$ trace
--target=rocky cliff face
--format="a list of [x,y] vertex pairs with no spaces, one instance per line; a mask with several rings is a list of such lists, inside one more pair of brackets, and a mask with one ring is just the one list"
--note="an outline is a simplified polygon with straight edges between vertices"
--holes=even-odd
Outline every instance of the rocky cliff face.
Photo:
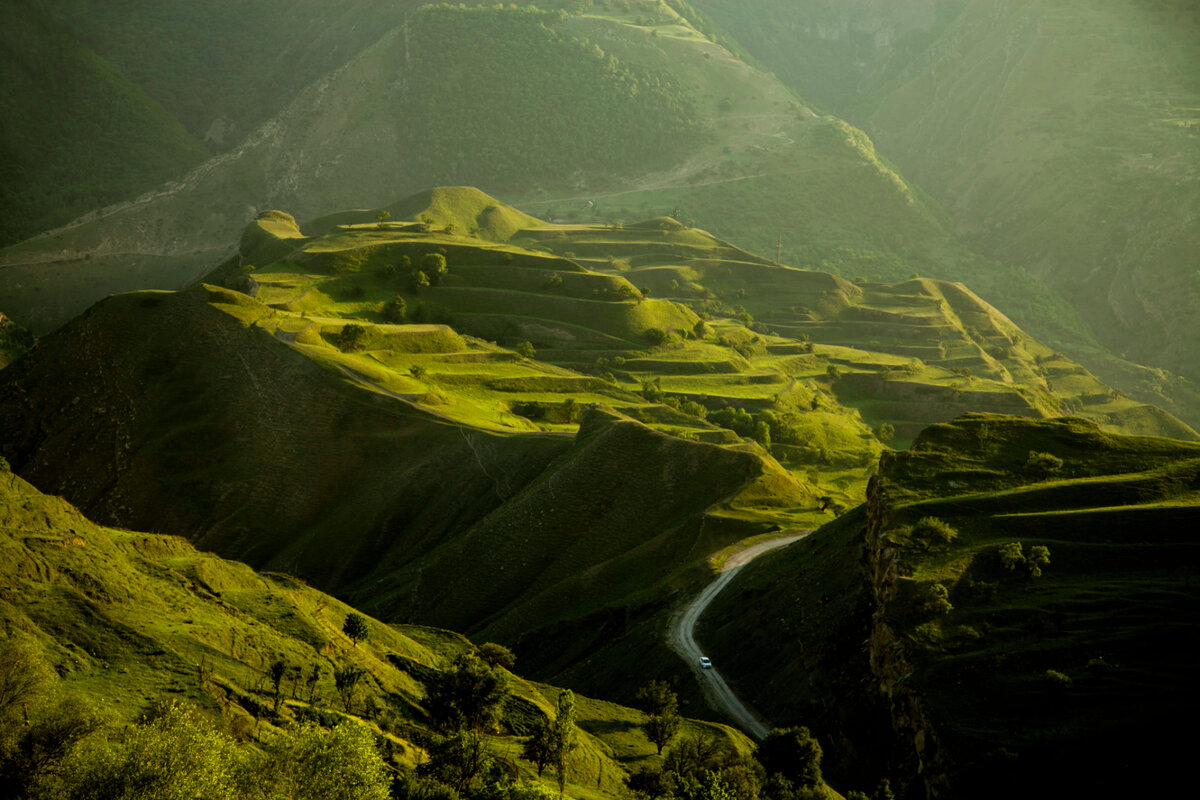
[[[890,710],[893,729],[900,751],[911,759],[909,766],[923,784],[928,797],[950,796],[947,781],[947,765],[935,731],[919,694],[905,682],[913,669],[906,657],[904,645],[888,623],[890,604],[896,599],[897,579],[904,568],[898,559],[898,549],[886,541],[883,534],[888,525],[889,512],[885,479],[875,475],[869,484],[866,508],[865,546],[864,551],[875,606],[868,639],[870,668],[878,690]],[[886,471],[888,456],[886,452],[881,460],[881,472]]]

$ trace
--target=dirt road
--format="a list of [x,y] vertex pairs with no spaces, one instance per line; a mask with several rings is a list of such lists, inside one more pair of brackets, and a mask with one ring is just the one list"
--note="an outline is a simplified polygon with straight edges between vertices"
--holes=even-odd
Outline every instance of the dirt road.
[[756,544],[731,556],[724,564],[720,575],[711,583],[671,622],[667,645],[682,657],[692,668],[710,707],[729,716],[734,723],[753,738],[761,740],[770,729],[736,695],[724,680],[716,668],[702,669],[698,664],[703,652],[694,637],[695,626],[708,605],[746,564],[765,553],[788,545],[810,532],[806,531],[799,534],[784,536]]

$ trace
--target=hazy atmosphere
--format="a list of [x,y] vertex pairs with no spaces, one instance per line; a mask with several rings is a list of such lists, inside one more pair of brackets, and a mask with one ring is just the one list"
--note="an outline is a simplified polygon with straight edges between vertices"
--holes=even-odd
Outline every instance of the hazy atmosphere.
[[1200,16],[1195,0],[556,0],[432,4],[407,0],[0,0],[0,800],[203,798],[414,800],[896,800],[1159,796],[1191,785],[1191,740],[1176,723],[1200,712],[1192,652],[1200,627]]

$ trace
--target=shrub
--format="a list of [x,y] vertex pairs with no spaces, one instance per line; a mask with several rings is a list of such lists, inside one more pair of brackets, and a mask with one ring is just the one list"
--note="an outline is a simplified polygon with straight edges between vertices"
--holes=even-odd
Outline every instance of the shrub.
[[643,339],[653,346],[659,346],[666,342],[667,338],[667,334],[660,328],[652,327],[643,332]]
[[1023,566],[1026,562],[1022,544],[1018,542],[1011,542],[1000,546],[998,553],[1001,566],[1006,570],[1011,572],[1016,570],[1019,566]]
[[390,323],[396,324],[400,324],[405,322],[407,314],[407,304],[403,297],[397,295],[383,304],[381,311],[384,320]]
[[926,611],[939,615],[946,614],[953,610],[953,606],[950,602],[948,589],[942,583],[933,583],[928,588],[925,601],[923,607]]
[[1043,480],[1059,472],[1064,464],[1063,460],[1050,453],[1034,451],[1030,451],[1026,462],[1023,468],[1024,473],[1035,480]]
[[920,542],[926,550],[948,546],[957,539],[958,533],[952,526],[942,520],[932,517],[923,517],[913,526],[911,534],[914,541]]
[[516,350],[523,358],[532,359],[536,356],[536,350],[530,341],[524,341],[517,345]]
[[336,342],[338,347],[344,352],[350,352],[360,350],[365,346],[368,332],[364,326],[355,324],[346,324],[338,333]]

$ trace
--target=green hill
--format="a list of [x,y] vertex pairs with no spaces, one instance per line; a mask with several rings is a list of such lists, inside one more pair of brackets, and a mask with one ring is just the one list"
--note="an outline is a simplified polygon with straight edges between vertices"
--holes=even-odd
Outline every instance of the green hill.
[[[342,630],[352,608],[283,573],[257,573],[246,566],[197,551],[181,537],[111,529],[95,525],[62,500],[44,495],[19,478],[5,472],[0,480],[0,616],[6,632],[0,643],[7,657],[19,654],[33,670],[53,673],[47,687],[52,698],[72,698],[99,714],[112,727],[101,732],[96,747],[161,706],[168,698],[198,708],[210,722],[239,741],[244,752],[273,747],[277,736],[302,735],[302,723],[363,725],[392,770],[409,772],[428,759],[437,731],[430,718],[430,689],[461,655],[478,652],[467,639],[450,631],[414,626],[393,626],[368,618],[366,640],[353,643]],[[567,758],[567,795],[582,798],[616,797],[624,791],[623,779],[633,770],[658,764],[654,746],[640,732],[641,712],[584,697],[577,697],[578,748]],[[514,781],[541,783],[535,766],[517,755],[536,721],[552,717],[559,689],[526,681],[500,668],[508,683],[498,726],[483,737],[485,749]],[[746,753],[750,744],[742,735],[723,726],[687,720],[681,736],[707,735],[737,752]],[[351,669],[363,672],[347,698],[334,685],[335,672]],[[40,724],[38,697],[17,697],[30,715]],[[244,759],[223,750],[218,768],[227,771]],[[285,666],[277,692],[269,673],[276,662]],[[338,769],[330,753],[326,769]],[[6,693],[4,711],[15,699]]]
[[[265,212],[243,232],[238,253],[200,285],[180,293],[144,292],[111,296],[0,373],[3,454],[23,477],[68,499],[101,522],[137,529],[178,531],[200,546],[259,567],[298,575],[385,619],[435,624],[498,640],[517,649],[531,675],[630,700],[629,660],[610,653],[659,652],[671,593],[705,579],[709,558],[755,535],[816,527],[861,502],[885,439],[907,443],[923,426],[978,409],[1046,418],[1077,408],[1112,431],[1197,436],[1163,411],[1118,397],[1078,366],[1038,343],[962,286],[921,279],[895,285],[861,283],[776,265],[668,217],[617,226],[541,223],[473,189],[450,187],[397,202],[392,217],[366,211],[337,213],[305,231],[285,212]],[[476,235],[459,231],[484,218],[506,221]]]
[[[908,785],[910,796],[929,791],[975,797],[1053,797],[1072,792],[1136,792],[1180,785],[1186,774],[1185,744],[1173,735],[1171,720],[1198,707],[1186,642],[1198,625],[1196,589],[1188,575],[1195,561],[1199,451],[1194,443],[1107,435],[1083,420],[1032,421],[991,415],[969,415],[950,424],[932,426],[906,451],[885,455],[865,506],[761,564],[755,563],[713,606],[703,637],[754,701],[778,716],[805,717],[823,735],[850,742],[840,770],[879,770]],[[781,653],[769,668],[753,656],[762,646]],[[950,536],[939,536],[926,517],[951,526]]]

